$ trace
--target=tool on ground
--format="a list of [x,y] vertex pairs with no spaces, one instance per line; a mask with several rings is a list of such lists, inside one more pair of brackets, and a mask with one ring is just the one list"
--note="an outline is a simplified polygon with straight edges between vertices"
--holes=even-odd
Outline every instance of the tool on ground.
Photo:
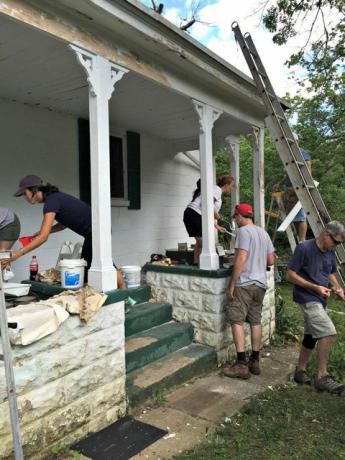
[[[0,361],[4,362],[8,402],[10,411],[11,425],[15,459],[20,460],[24,459],[23,454],[20,430],[18,409],[14,376],[12,352],[9,337],[8,328],[16,328],[16,323],[8,323],[7,318],[2,271],[0,268],[0,329],[1,335],[2,351],[0,354]],[[0,251],[0,261],[11,257],[11,251]]]
[[[278,152],[299,200],[306,214],[310,226],[315,236],[318,236],[326,224],[332,220],[319,192],[306,165],[304,158],[289,125],[280,101],[275,92],[256,48],[250,34],[247,33],[243,35],[237,22],[232,23],[232,29],[254,79],[258,92],[263,101],[266,110],[267,116],[265,120],[266,125],[276,145]],[[345,258],[345,251],[343,245],[339,244],[336,249],[338,281],[344,286],[343,273]]]

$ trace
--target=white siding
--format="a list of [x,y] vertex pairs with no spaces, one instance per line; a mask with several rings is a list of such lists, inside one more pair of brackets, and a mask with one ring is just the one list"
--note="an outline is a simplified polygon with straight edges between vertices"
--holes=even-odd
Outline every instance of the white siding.
[[[75,118],[13,102],[1,101],[0,106],[1,169],[0,176],[0,206],[9,207],[17,214],[21,222],[21,235],[29,235],[39,230],[42,219],[42,205],[30,205],[21,198],[13,197],[20,179],[27,174],[37,174],[44,180],[58,186],[63,190],[74,195],[78,194],[79,187],[78,176],[78,152],[77,123]],[[13,264],[13,269],[16,275],[16,280],[28,279],[29,265],[33,253],[37,255],[40,269],[55,266],[58,252],[61,242],[66,240],[77,241],[81,239],[74,233],[67,230],[51,236],[47,242],[35,251],[21,258]],[[20,248],[18,241],[13,248]]]
[[[5,206],[14,210],[20,219],[22,227],[21,235],[28,235],[38,231],[42,217],[42,205],[31,206],[22,199],[13,197],[20,178],[27,174],[36,174],[68,193],[79,196],[77,118],[13,102],[0,100],[1,169],[0,176],[0,206]],[[177,247],[177,242],[194,241],[188,238],[182,220],[184,208],[190,199],[199,173],[193,164],[181,154],[174,153],[170,142],[141,134],[141,176],[142,206],[140,210],[131,210],[119,207],[112,207],[113,249],[114,262],[119,266],[127,264],[144,264],[152,252],[164,253],[165,249]],[[81,241],[81,237],[70,231],[66,230],[51,236],[46,243],[35,251],[19,259],[13,266],[17,280],[27,279],[31,256],[36,253],[41,270],[55,265],[60,245],[64,241]],[[19,242],[14,246],[19,248]]]

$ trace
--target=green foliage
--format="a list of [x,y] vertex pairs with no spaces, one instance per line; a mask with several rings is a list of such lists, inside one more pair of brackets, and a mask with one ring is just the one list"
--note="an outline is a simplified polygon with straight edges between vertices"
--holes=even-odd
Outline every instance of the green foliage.
[[299,81],[302,85],[307,79],[312,90],[320,94],[327,88],[336,89],[343,70],[345,58],[345,2],[341,0],[305,0],[301,1],[295,0],[277,0],[273,5],[269,2],[265,2],[264,7],[263,21],[266,28],[273,33],[273,41],[279,45],[284,45],[293,37],[301,33],[301,28],[309,27],[309,32],[301,42],[300,49],[289,58],[289,66],[301,65],[305,69],[307,77]]
[[[267,29],[274,34],[273,41],[279,45],[283,45],[288,42],[290,38],[300,33],[302,25],[304,29],[309,27],[309,35],[305,42],[301,41],[301,48],[290,57],[288,64],[292,66],[299,66],[303,67],[303,72],[298,71],[295,77],[308,97],[287,97],[292,107],[291,116],[296,124],[296,129],[300,135],[300,145],[312,153],[313,175],[320,183],[320,191],[332,217],[342,221],[345,209],[345,158],[344,154],[345,142],[345,77],[344,73],[345,59],[345,0],[322,0],[318,1],[310,0],[299,1],[295,0],[279,0],[273,3],[265,3],[266,10],[263,16],[263,20]],[[317,37],[312,32],[319,26]]]
[[291,286],[284,285],[275,290],[276,321],[275,337],[272,342],[272,345],[279,346],[292,342],[299,342],[303,331],[301,314],[297,305],[292,302],[291,295]]

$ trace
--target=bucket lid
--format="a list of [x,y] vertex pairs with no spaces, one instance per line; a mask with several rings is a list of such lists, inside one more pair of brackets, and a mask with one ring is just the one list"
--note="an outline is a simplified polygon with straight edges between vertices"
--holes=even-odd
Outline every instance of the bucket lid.
[[68,268],[72,268],[83,267],[87,266],[87,262],[83,259],[61,259],[59,262],[59,266],[61,267]]
[[141,267],[140,266],[130,265],[126,265],[128,266],[123,266],[122,265],[121,270],[129,272],[131,271],[135,272],[137,271],[141,271]]

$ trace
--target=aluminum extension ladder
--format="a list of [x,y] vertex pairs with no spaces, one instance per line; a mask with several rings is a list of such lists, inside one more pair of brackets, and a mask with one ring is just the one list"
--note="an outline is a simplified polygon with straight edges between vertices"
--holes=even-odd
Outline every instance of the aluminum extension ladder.
[[[0,263],[0,328],[2,348],[0,351],[0,361],[4,361],[5,374],[6,380],[7,394],[10,412],[11,425],[15,459],[20,460],[24,459],[21,439],[18,410],[14,377],[12,356],[12,352],[9,338],[8,327],[16,327],[16,324],[8,323],[7,319],[5,299],[3,279],[2,269]],[[0,251],[0,262],[3,257]]]
[[[258,92],[264,103],[266,110],[267,116],[265,120],[266,125],[275,143],[282,162],[295,190],[297,196],[306,214],[310,226],[315,236],[319,235],[327,223],[331,221],[329,213],[306,165],[299,147],[294,138],[293,134],[279,100],[275,92],[251,37],[249,33],[243,35],[237,22],[232,23],[232,29],[243,53],[256,85]],[[337,258],[338,276],[339,281],[344,287],[343,273],[345,258],[345,251],[343,245],[341,244],[335,248]]]

